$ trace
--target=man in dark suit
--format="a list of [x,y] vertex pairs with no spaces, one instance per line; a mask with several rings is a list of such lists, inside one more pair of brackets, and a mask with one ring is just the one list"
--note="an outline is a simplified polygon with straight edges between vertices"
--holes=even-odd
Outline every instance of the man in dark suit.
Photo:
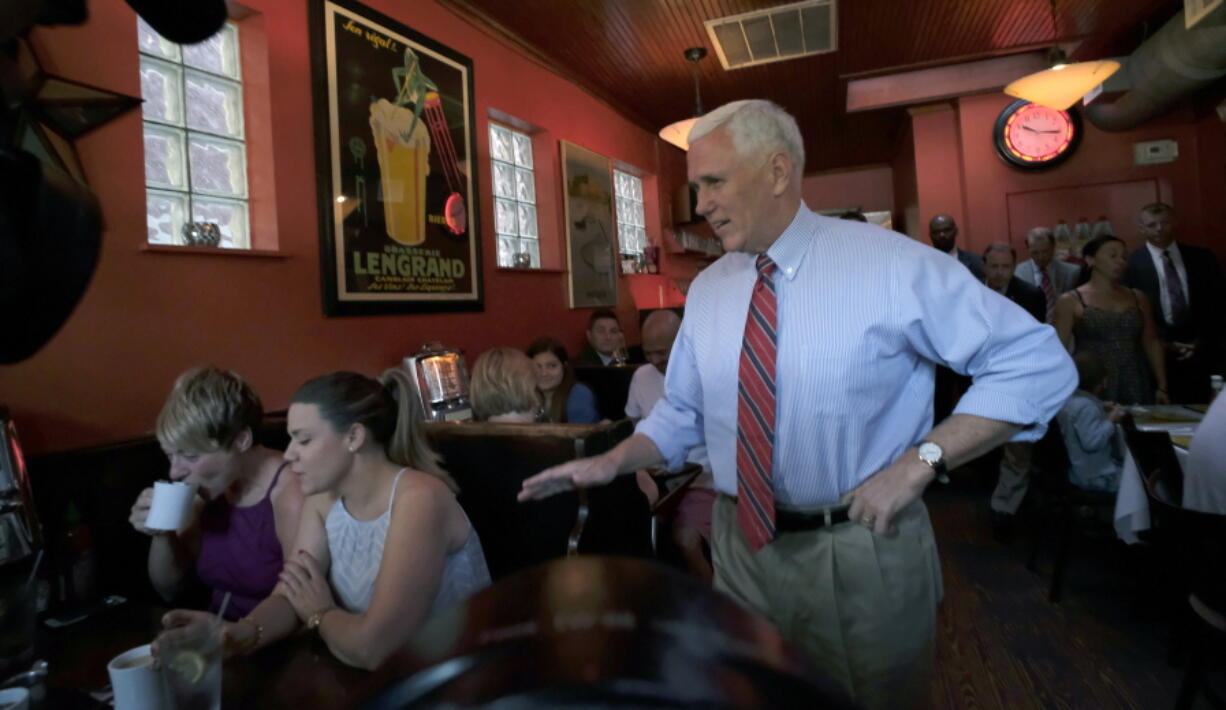
[[968,268],[978,279],[983,280],[984,276],[980,255],[959,249],[956,245],[956,239],[959,230],[956,222],[952,216],[945,214],[938,214],[931,219],[929,227],[930,239],[933,247],[956,258]]
[[[997,485],[991,499],[994,534],[999,538],[1005,538],[1011,530],[1013,518],[1020,506],[1028,489],[1031,468],[1033,444],[1029,443],[1013,442],[1003,445]],[[1015,276],[1016,254],[1014,247],[1006,243],[995,243],[988,246],[983,255],[983,260],[986,286],[1015,302],[1039,322],[1046,322],[1047,306],[1043,291]]]
[[1019,305],[1040,322],[1046,322],[1046,300],[1042,291],[1037,287],[1027,283],[1014,275],[1016,263],[1016,250],[1008,243],[993,243],[986,248],[983,258],[985,286],[1005,296]]
[[1176,216],[1172,207],[1162,203],[1153,203],[1142,208],[1138,217],[1139,231],[1148,243],[1130,255],[1123,278],[1124,284],[1144,292],[1153,307],[1158,334],[1164,343],[1170,401],[1181,403],[1203,403],[1209,400],[1209,375],[1223,372],[1223,341],[1226,299],[1226,291],[1221,268],[1214,254],[1208,250],[1176,241]]
[[586,333],[587,344],[574,360],[577,365],[598,366],[606,366],[614,364],[616,350],[625,346],[624,337],[617,315],[611,309],[601,309],[593,310],[590,316]]

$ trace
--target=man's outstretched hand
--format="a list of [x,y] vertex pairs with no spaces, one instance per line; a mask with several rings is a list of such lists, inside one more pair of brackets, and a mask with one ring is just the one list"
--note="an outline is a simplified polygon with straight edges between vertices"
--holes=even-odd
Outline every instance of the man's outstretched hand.
[[543,499],[559,493],[580,488],[585,488],[608,484],[617,474],[617,466],[602,455],[567,462],[550,468],[535,476],[524,481],[522,488],[516,499],[520,502]]

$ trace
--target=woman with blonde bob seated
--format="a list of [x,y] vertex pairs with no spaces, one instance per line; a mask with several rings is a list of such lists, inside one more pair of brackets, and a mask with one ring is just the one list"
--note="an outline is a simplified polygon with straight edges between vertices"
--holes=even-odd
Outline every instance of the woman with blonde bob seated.
[[136,530],[151,537],[147,572],[160,597],[170,602],[177,595],[190,567],[194,566],[198,578],[212,589],[211,609],[216,611],[227,592],[231,595],[225,616],[234,620],[251,611],[274,590],[284,559],[293,548],[304,498],[297,477],[287,474],[281,453],[256,444],[253,436],[263,417],[262,402],[249,385],[235,373],[210,366],[191,369],[178,378],[157,419],[156,435],[170,462],[169,478],[197,486],[198,498],[190,522],[180,531],[153,530],[146,526],[154,488],[144,489],[131,509],[130,522]]
[[[406,372],[391,368],[377,381],[352,372],[339,372],[309,380],[294,395],[287,415],[291,442],[284,455],[308,496],[293,556],[287,560],[274,593],[247,616],[224,626],[227,655],[251,651],[287,636],[301,627],[319,634],[335,656],[344,663],[369,670],[377,667],[395,650],[404,644],[431,614],[464,599],[490,582],[479,538],[455,498],[456,486],[425,439],[422,408]],[[154,645],[174,634],[195,635],[211,617],[199,612],[171,611],[162,620],[167,629]]]
[[479,420],[494,422],[514,422],[529,423],[538,421],[542,413],[542,399],[537,387],[536,367],[531,359],[521,351],[507,347],[496,347],[485,352],[477,360],[474,366],[470,386],[474,412]]

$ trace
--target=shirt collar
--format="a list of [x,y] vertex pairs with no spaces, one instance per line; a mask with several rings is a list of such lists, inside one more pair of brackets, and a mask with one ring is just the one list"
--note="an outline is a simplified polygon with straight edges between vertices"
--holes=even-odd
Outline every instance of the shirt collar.
[[[1146,240],[1146,246],[1156,264],[1162,259],[1164,250],[1155,246]],[[1165,251],[1169,251],[1171,255],[1172,259],[1181,258],[1177,241],[1172,241],[1170,245]]]
[[768,249],[766,253],[776,265],[778,273],[790,280],[798,273],[813,236],[823,232],[820,222],[820,217],[809,209],[802,200],[795,216],[790,224]]

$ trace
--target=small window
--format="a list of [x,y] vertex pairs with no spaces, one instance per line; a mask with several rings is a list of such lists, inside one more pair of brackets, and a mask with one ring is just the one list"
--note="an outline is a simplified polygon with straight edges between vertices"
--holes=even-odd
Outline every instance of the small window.
[[623,264],[632,263],[641,266],[647,241],[645,227],[645,214],[643,198],[642,180],[634,175],[614,169],[614,179],[616,200],[618,239],[619,247]]
[[209,39],[193,45],[180,45],[167,40],[138,17],[146,193],[148,243],[250,249],[250,245],[242,80],[237,26],[229,21]]
[[497,266],[507,268],[541,269],[532,145],[531,136],[491,122],[489,128],[492,181],[494,187],[495,231],[497,242]]

